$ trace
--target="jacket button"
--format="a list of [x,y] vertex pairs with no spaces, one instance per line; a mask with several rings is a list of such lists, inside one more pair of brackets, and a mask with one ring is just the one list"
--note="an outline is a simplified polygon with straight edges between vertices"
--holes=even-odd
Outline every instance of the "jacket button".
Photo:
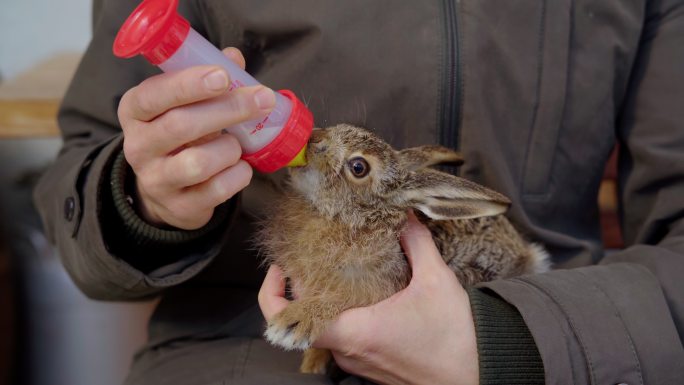
[[73,219],[75,211],[75,201],[73,197],[67,197],[64,203],[64,217],[67,221],[71,221]]

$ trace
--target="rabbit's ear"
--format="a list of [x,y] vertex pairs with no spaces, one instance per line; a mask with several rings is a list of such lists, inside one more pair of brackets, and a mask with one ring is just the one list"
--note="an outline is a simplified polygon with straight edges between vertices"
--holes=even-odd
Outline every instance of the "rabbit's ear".
[[505,212],[511,204],[510,200],[501,194],[465,179],[431,169],[424,169],[415,172],[411,172],[406,183],[397,193],[397,199],[401,205],[419,210],[432,219],[442,220],[451,219],[465,219],[497,215]]
[[428,145],[404,149],[397,152],[402,167],[407,170],[412,171],[439,164],[449,164],[457,166],[463,164],[464,160],[461,154],[443,146]]

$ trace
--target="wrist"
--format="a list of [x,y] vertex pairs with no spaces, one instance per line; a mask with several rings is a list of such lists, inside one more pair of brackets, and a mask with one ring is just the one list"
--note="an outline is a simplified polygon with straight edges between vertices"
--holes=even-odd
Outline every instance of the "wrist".
[[[161,215],[157,214],[155,209],[155,205],[151,203],[151,199],[146,195],[139,184],[134,172],[129,172],[130,177],[126,179],[131,179],[133,183],[128,183],[124,186],[124,190],[127,192],[126,196],[129,203],[138,215],[146,222],[153,226],[161,228],[168,228],[173,227],[163,220]],[[132,185],[132,188],[127,186]]]
[[[156,213],[155,206],[140,185],[135,173],[125,159],[125,155],[122,151],[115,160],[112,172],[112,191],[116,204],[122,195],[123,199],[138,217],[149,225],[159,228],[173,228],[169,224],[164,221],[161,216]],[[120,213],[125,213],[129,211],[123,207],[118,207]]]
[[135,185],[132,170],[125,159],[123,151],[121,151],[114,160],[110,174],[111,201],[128,238],[140,246],[154,245],[158,247],[162,245],[179,245],[188,243],[204,237],[218,229],[225,227],[221,225],[229,221],[235,207],[235,201],[231,200],[215,208],[213,215],[207,224],[195,230],[185,230],[168,226],[161,226],[153,224],[136,209],[135,197],[128,192]]

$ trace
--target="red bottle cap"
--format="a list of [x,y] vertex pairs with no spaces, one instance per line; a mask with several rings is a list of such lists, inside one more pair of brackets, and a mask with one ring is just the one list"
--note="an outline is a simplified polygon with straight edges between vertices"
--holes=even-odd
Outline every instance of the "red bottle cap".
[[120,29],[115,39],[113,49],[115,55],[124,58],[129,58],[141,54],[150,62],[155,65],[161,64],[174,54],[182,44],[188,35],[190,27],[189,22],[177,13],[178,0],[144,0],[131,14]]
[[288,165],[298,154],[305,146],[311,134],[313,126],[313,115],[303,103],[290,90],[281,90],[280,93],[289,99],[293,104],[291,113],[281,132],[266,146],[257,152],[249,154],[243,154],[242,158],[259,171],[267,173],[273,172]]

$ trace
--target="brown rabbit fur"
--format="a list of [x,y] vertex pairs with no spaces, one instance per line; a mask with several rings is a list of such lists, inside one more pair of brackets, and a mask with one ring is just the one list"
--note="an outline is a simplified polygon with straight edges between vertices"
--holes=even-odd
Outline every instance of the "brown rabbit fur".
[[442,163],[463,163],[459,154],[441,146],[425,146],[397,151],[369,131],[349,125],[339,125],[327,129],[313,131],[307,151],[308,166],[291,169],[290,190],[265,222],[258,238],[267,263],[278,265],[293,284],[297,298],[269,322],[265,335],[270,342],[286,349],[307,349],[301,368],[303,372],[323,373],[330,358],[329,352],[309,348],[330,322],[346,309],[374,304],[405,288],[410,280],[411,270],[400,246],[399,236],[406,222],[408,209],[414,209],[422,222],[428,226],[445,261],[464,286],[495,279],[548,270],[547,254],[538,246],[526,242],[503,215],[511,202],[503,195],[464,179],[428,167]]

